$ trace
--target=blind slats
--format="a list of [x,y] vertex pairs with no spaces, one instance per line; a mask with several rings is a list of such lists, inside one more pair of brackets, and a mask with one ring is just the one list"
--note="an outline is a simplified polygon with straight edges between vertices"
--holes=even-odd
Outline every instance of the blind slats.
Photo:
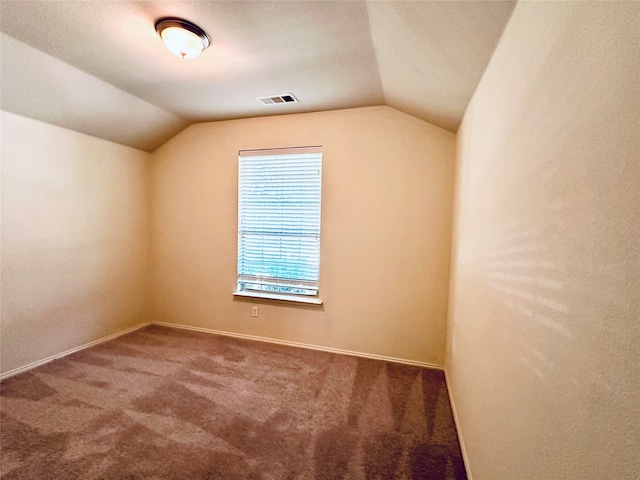
[[309,147],[277,150],[239,151],[238,290],[245,290],[304,295],[317,295],[319,274],[322,156],[320,147]]

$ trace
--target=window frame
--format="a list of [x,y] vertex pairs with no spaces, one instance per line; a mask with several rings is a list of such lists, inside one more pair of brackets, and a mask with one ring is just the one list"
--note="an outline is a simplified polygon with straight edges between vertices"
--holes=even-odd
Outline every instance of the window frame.
[[[238,150],[238,209],[237,216],[238,226],[237,231],[236,286],[233,296],[315,305],[318,306],[324,304],[320,297],[320,268],[321,246],[322,192],[322,167],[323,157],[322,146],[307,146],[303,147],[295,147],[260,149]],[[300,155],[303,154],[319,154],[319,180],[317,181],[318,195],[317,217],[313,215],[312,220],[317,220],[317,263],[315,275],[315,281],[293,280],[293,282],[299,282],[300,289],[315,290],[315,294],[281,292],[258,289],[247,288],[247,284],[252,284],[251,279],[257,279],[254,285],[261,285],[260,276],[256,277],[241,271],[242,235],[246,234],[246,230],[242,230],[242,189],[241,184],[243,180],[241,168],[242,161],[248,157],[282,157],[282,161],[286,161],[286,155]],[[291,281],[283,277],[274,277],[274,289],[279,285],[286,287],[284,282]],[[271,236],[285,234],[281,231],[271,232]],[[297,238],[309,237],[301,232]],[[261,284],[268,288],[268,281]],[[282,211],[275,211],[281,215]],[[249,248],[245,242],[245,248]]]

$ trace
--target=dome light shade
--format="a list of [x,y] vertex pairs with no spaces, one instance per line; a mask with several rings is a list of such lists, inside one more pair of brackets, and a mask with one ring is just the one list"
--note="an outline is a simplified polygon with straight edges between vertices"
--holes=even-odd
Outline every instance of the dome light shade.
[[170,17],[161,19],[155,23],[155,28],[170,52],[176,56],[183,59],[189,59],[197,57],[200,53],[210,45],[210,38],[201,28],[192,23],[182,19]]

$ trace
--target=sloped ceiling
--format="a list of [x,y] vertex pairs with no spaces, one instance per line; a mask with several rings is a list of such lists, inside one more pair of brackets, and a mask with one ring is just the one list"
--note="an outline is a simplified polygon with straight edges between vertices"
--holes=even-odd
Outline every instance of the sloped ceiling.
[[[0,71],[1,79],[0,105],[3,109],[127,145],[151,151],[193,122],[338,109],[386,104],[451,131],[455,132],[516,2],[470,1],[461,2],[343,1],[178,1],[174,2],[122,1],[42,1],[0,0]],[[167,16],[183,17],[201,26],[212,37],[212,46],[195,60],[181,60],[168,53],[154,29],[156,19]],[[301,103],[266,106],[257,101],[256,97],[292,92]]]

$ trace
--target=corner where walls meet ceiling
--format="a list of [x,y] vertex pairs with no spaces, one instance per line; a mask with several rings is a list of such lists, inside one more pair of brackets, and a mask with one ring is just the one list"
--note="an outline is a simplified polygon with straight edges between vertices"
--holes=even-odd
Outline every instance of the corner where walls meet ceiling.
[[[515,5],[513,1],[495,2],[311,1],[155,2],[123,1],[26,1],[0,0],[0,105],[1,109],[151,152],[191,123],[379,105],[388,105],[446,129],[455,132]],[[168,16],[184,18],[206,30],[213,44],[194,60],[180,60],[167,51],[153,27],[156,19]],[[292,93],[300,102],[265,106],[258,98],[286,93]]]

